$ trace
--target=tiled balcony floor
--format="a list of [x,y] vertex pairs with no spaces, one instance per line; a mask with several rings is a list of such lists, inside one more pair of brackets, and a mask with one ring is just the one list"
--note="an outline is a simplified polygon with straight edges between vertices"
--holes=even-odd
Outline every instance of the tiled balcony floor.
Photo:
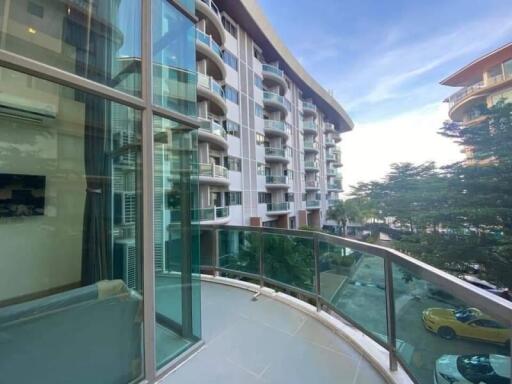
[[249,291],[214,283],[202,282],[202,299],[203,339],[206,345],[202,350],[166,378],[162,383],[169,384],[205,384],[209,383],[224,384],[284,384],[288,383],[301,384],[330,384],[377,384],[386,382],[365,359],[348,344],[317,321],[285,304],[264,296],[259,296],[256,302],[251,300],[253,294]]

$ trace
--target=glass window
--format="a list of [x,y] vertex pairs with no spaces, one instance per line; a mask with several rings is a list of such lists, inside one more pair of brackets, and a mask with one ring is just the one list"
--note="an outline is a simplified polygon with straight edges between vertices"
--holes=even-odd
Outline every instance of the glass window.
[[226,165],[227,167],[230,171],[241,172],[241,159],[236,157],[232,157],[230,156],[226,158]]
[[38,0],[40,1],[2,1],[0,9],[0,48],[29,58],[109,86],[136,96],[141,95],[141,4],[140,0],[103,0],[99,2]]
[[265,172],[266,167],[264,163],[258,163],[257,166],[257,175],[264,176],[266,175],[266,170]]
[[254,83],[257,88],[261,90],[264,90],[263,83],[262,77],[256,74],[254,74]]
[[257,133],[256,134],[256,144],[259,145],[264,145],[265,143],[265,136],[261,134]]
[[226,120],[225,123],[225,128],[227,133],[231,135],[239,138],[240,136],[240,126],[239,124],[235,122],[230,120]]
[[226,204],[227,206],[242,205],[242,192],[238,191],[234,192],[225,192],[225,196]]
[[271,195],[270,193],[262,192],[258,192],[258,203],[261,204],[267,204],[271,203]]
[[155,104],[183,114],[196,116],[196,93],[197,81],[195,55],[195,25],[166,0],[154,0],[152,4],[153,19],[152,24],[153,46],[153,98]]
[[256,103],[255,104],[255,116],[260,118],[264,118],[264,112],[263,108],[260,104]]
[[237,38],[237,28],[224,14],[222,17],[222,23],[226,31],[232,35],[236,40]]
[[285,193],[285,202],[294,202],[294,194],[292,193]]
[[[0,121],[0,260],[0,305],[3,314],[9,313],[8,327],[2,324],[2,350],[11,352],[0,355],[1,382],[40,383],[68,382],[70,374],[85,383],[123,383],[142,380],[142,361],[142,312],[143,305],[141,247],[140,241],[141,223],[141,161],[140,154],[141,112],[108,100],[5,68],[0,68],[0,97],[4,106]],[[43,16],[51,15],[51,7],[46,7]]]
[[232,68],[237,71],[238,71],[238,58],[232,53],[226,49],[224,49],[223,58],[224,62],[230,66]]
[[160,117],[154,117],[153,125],[154,133],[154,240],[155,265],[156,353],[157,367],[161,367],[194,343],[200,338],[200,312],[199,243],[198,190],[197,179],[192,178],[191,174],[196,174],[197,156],[197,133],[182,124]]
[[512,76],[512,59],[503,63],[504,72],[505,76]]
[[236,104],[240,103],[239,102],[239,98],[238,91],[232,87],[228,85],[225,85],[224,90],[226,99]]

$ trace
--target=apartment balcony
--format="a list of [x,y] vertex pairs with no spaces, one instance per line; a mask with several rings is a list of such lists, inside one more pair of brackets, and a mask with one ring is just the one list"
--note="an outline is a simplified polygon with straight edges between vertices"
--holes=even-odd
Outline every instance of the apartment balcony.
[[311,120],[307,120],[309,121],[303,121],[303,128],[304,134],[311,134],[316,136],[318,133],[318,128],[317,124],[313,121]]
[[336,141],[332,138],[326,137],[325,140],[325,144],[326,148],[335,147],[336,143]]
[[306,181],[305,184],[305,190],[308,191],[315,191],[320,189],[320,187],[319,182],[315,180],[316,181]]
[[[229,222],[229,214],[230,216],[229,205],[224,207],[212,207],[196,209],[193,209],[191,213],[192,217],[191,218],[192,222],[195,223],[199,222],[204,225],[213,224],[224,224]],[[170,211],[171,224],[180,224],[182,221],[182,209],[175,209]]]
[[267,176],[266,177],[266,188],[269,189],[278,189],[276,188],[283,189],[287,189],[291,186],[288,185],[288,177],[286,176],[277,176],[269,175]]
[[281,202],[277,203],[268,203],[267,206],[267,216],[280,215],[290,213],[290,204],[287,202]]
[[213,1],[209,0],[195,0],[195,4],[196,14],[199,20],[205,20],[207,30],[216,40],[221,42],[221,44],[224,44],[226,40],[226,35],[222,24],[221,15],[219,10],[217,6]]
[[326,152],[325,157],[326,162],[333,162],[337,160],[336,155],[332,153],[327,153]]
[[275,111],[279,111],[284,114],[285,117],[288,113],[288,110],[284,101],[284,97],[276,93],[265,91],[263,94],[263,103],[265,108],[271,112]]
[[327,202],[329,207],[333,206],[340,200],[336,199],[329,199]]
[[503,73],[496,76],[486,78],[486,79],[470,86],[463,88],[448,98],[449,106],[449,115],[452,120],[458,121],[462,121],[465,111],[474,105],[480,103],[490,94],[502,88],[512,86],[512,74],[508,73]]
[[304,141],[304,152],[319,153],[318,144],[318,143],[310,141]]
[[327,168],[326,172],[327,176],[337,176],[338,174],[336,170],[331,168]]
[[212,185],[220,185],[225,186],[229,185],[228,170],[227,168],[219,165],[212,164],[200,163],[199,166],[199,182],[202,183]]
[[319,162],[317,161],[305,161],[304,164],[305,171],[318,172],[319,172]]
[[332,136],[336,144],[337,143],[341,142],[341,139],[342,141],[341,135],[337,132],[333,133],[332,132]]
[[319,200],[307,200],[306,203],[306,209],[319,209],[321,205],[321,201]]
[[209,108],[210,112],[216,115],[221,116],[227,114],[227,107],[225,98],[224,91],[221,85],[211,77],[201,73],[197,73],[198,79],[197,93],[198,101],[207,100],[209,101]]
[[209,73],[215,78],[219,80],[224,80],[226,77],[226,70],[224,62],[222,56],[223,55],[221,47],[215,42],[213,38],[200,30],[196,28],[196,60],[198,61],[203,59],[207,59],[213,65],[209,65],[208,68]]
[[284,95],[288,88],[285,78],[284,71],[273,65],[267,64],[262,64],[262,71],[263,81],[265,85],[270,88],[276,85],[282,88],[281,89]]
[[[512,303],[489,293],[446,273],[392,249],[317,232],[268,228],[212,226],[203,229],[211,240],[205,243],[202,269],[211,276],[203,275],[203,336],[206,347],[170,375],[162,384],[203,382],[206,371],[212,383],[237,384],[243,382],[255,383],[334,384],[433,384],[451,376],[439,374],[440,361],[446,363],[450,356],[474,356],[492,354],[510,355],[507,346],[461,338],[451,339],[442,338],[431,330],[432,312],[438,307],[450,313],[467,308],[476,308],[498,324],[504,332],[511,333]],[[478,330],[470,330],[468,336],[478,338]],[[231,278],[217,277],[222,274]]]
[[284,121],[272,120],[265,120],[264,123],[264,130],[266,135],[273,136],[278,136],[283,137],[287,139],[288,138],[290,134],[290,130],[288,126]]
[[218,123],[213,120],[200,119],[200,127],[198,131],[198,139],[201,141],[205,141],[214,144],[224,150],[228,149],[227,134],[222,125]]
[[308,116],[317,117],[317,108],[313,103],[305,101],[302,102],[303,112],[304,116]]
[[288,163],[290,159],[286,156],[286,152],[284,148],[265,147],[265,160],[268,162],[275,162]]
[[342,187],[341,183],[334,182],[329,182],[327,185],[327,190],[330,192],[342,192]]
[[330,123],[324,122],[324,132],[327,133],[336,133],[335,127],[334,124]]

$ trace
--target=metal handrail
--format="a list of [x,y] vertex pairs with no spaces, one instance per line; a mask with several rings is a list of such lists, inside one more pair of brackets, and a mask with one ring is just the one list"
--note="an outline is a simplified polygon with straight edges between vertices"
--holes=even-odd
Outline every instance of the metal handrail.
[[[479,308],[493,318],[509,327],[512,326],[512,303],[502,298],[480,289],[456,277],[393,249],[359,241],[319,232],[262,227],[257,227],[217,225],[213,226],[200,226],[204,230],[214,231],[217,235],[219,230],[242,231],[258,234],[259,251],[257,255],[259,267],[258,273],[252,273],[226,268],[221,268],[219,264],[219,241],[213,240],[217,245],[212,253],[212,265],[204,268],[219,272],[223,272],[235,277],[248,278],[259,281],[262,288],[266,283],[303,297],[316,301],[318,312],[326,308],[345,320],[388,351],[390,371],[396,371],[398,361],[413,380],[417,381],[402,359],[396,352],[397,343],[393,280],[393,264],[406,269],[415,275],[447,292],[471,306]],[[385,295],[386,301],[386,316],[388,338],[386,342],[345,314],[321,296],[320,288],[319,255],[319,242],[325,242],[331,245],[348,248],[367,254],[381,257],[384,262]],[[265,277],[264,252],[264,234],[292,236],[313,240],[313,250],[315,283],[312,292],[278,281]]]
[[222,50],[218,43],[214,41],[213,37],[196,28],[196,40],[206,45],[215,52],[218,56],[222,58],[223,56]]

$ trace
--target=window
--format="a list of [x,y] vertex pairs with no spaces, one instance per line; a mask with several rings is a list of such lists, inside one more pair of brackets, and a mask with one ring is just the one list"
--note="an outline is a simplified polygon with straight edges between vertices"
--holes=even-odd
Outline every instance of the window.
[[263,90],[263,81],[261,77],[259,75],[255,74],[254,75],[254,83],[257,88],[261,90]]
[[294,202],[294,194],[292,193],[285,193],[285,202]]
[[28,4],[27,9],[28,13],[29,13],[40,18],[44,18],[44,9],[42,6],[31,1],[29,1]]
[[225,192],[225,198],[226,206],[242,205],[242,192],[238,191],[231,191],[229,192]]
[[261,204],[266,204],[271,203],[271,195],[270,193],[262,192],[258,192],[258,203]]
[[265,141],[265,136],[259,133],[256,133],[256,144],[259,145],[264,145]]
[[230,156],[226,158],[226,166],[230,171],[241,172],[241,159],[236,157],[232,157]]
[[287,176],[290,181],[294,179],[294,174],[293,170],[287,169],[284,170],[284,175]]
[[263,56],[262,51],[259,47],[258,48],[255,44],[253,50],[254,56],[255,58],[262,63],[266,62]]
[[264,176],[266,175],[266,167],[264,163],[258,163],[257,166],[257,175]]
[[225,123],[225,129],[228,134],[239,138],[240,136],[240,126],[239,124],[235,122],[230,120],[226,120]]
[[256,103],[255,104],[255,116],[259,117],[260,118],[264,118],[264,112],[263,108],[260,104]]
[[307,193],[302,193],[302,200],[303,202],[307,200]]
[[222,23],[224,27],[225,30],[229,33],[236,39],[237,39],[237,28],[224,14],[222,17]]
[[284,99],[284,103],[287,110],[291,112],[292,108],[291,102],[285,98],[282,99]]
[[223,60],[224,62],[235,70],[238,71],[238,59],[234,54],[229,51],[225,49],[223,55]]
[[292,158],[293,158],[293,151],[291,147],[287,146],[286,149],[286,153],[287,157]]
[[228,85],[225,85],[225,89],[224,90],[226,99],[236,104],[240,103],[239,102],[239,98],[238,91],[232,87]]

